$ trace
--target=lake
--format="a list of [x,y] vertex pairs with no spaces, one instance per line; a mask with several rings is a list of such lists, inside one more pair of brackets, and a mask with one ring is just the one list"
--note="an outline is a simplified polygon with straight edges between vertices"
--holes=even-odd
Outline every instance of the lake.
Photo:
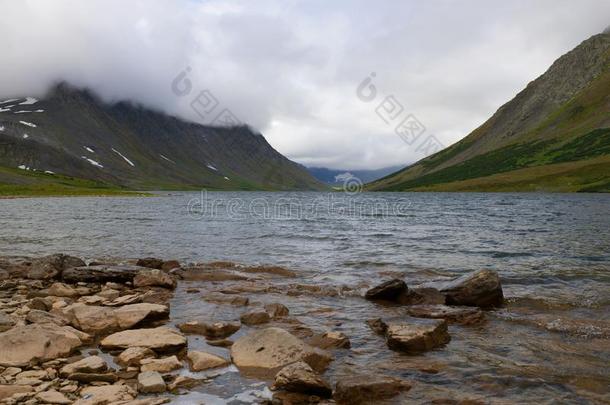
[[[0,255],[40,255],[61,252],[86,258],[155,256],[187,262],[232,261],[241,263],[279,265],[299,272],[302,283],[365,287],[393,277],[403,278],[409,286],[443,281],[472,270],[491,267],[501,275],[507,307],[490,313],[484,328],[452,327],[452,341],[447,347],[413,359],[389,352],[367,329],[364,320],[376,316],[401,314],[397,308],[380,308],[357,297],[326,297],[313,303],[285,296],[286,304],[306,325],[323,330],[330,324],[352,337],[353,354],[338,357],[329,373],[331,379],[349,367],[375,368],[417,381],[408,398],[421,401],[460,393],[502,402],[536,402],[590,403],[610,401],[610,310],[610,195],[590,194],[396,193],[333,193],[197,192],[189,193],[165,193],[149,198],[51,198],[0,200]],[[172,304],[172,322],[184,321],[212,309],[208,304],[192,303],[180,287]],[[233,373],[231,377],[222,377],[216,382],[225,388],[213,397],[220,401],[244,391],[244,382]],[[331,319],[313,315],[317,306],[333,307],[337,315]],[[411,364],[432,364],[438,371],[430,374]],[[229,318],[236,315],[216,310],[216,316]]]

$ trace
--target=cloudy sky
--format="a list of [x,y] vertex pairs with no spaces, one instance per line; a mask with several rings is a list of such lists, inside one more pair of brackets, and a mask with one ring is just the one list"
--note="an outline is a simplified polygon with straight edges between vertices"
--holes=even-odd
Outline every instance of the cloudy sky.
[[[205,89],[219,102],[219,108],[228,108],[238,119],[260,130],[274,147],[292,159],[306,165],[348,169],[376,168],[412,162],[423,157],[417,141],[410,146],[394,133],[395,124],[411,113],[426,127],[425,135],[434,135],[444,146],[456,142],[487,119],[496,109],[544,71],[559,56],[610,24],[610,0],[466,0],[462,1],[266,0],[221,1],[211,0],[0,0],[0,96],[41,95],[58,79],[94,89],[107,101],[127,99],[199,122],[211,121],[214,117],[197,115],[189,105]],[[172,91],[172,80],[189,66],[190,94],[178,96]],[[375,113],[386,97],[393,97],[396,112],[403,111],[387,123]],[[357,87],[373,72],[374,99],[367,101],[357,95]]]

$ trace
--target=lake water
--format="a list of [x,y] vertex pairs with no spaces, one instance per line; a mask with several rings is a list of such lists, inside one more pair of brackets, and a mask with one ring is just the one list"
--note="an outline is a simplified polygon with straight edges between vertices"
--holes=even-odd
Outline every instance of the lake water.
[[[499,271],[507,300],[506,308],[490,313],[484,328],[451,327],[452,341],[447,347],[415,358],[392,353],[369,332],[363,320],[373,317],[401,314],[397,308],[381,308],[356,297],[328,297],[313,303],[285,296],[286,305],[300,315],[300,320],[315,329],[329,328],[329,324],[352,337],[353,354],[337,358],[328,377],[332,380],[348,368],[375,368],[416,381],[408,399],[423,401],[460,394],[499,403],[594,403],[610,401],[610,195],[579,194],[403,193],[361,193],[357,195],[314,193],[213,192],[207,193],[172,193],[149,198],[56,198],[0,200],[0,255],[39,255],[62,252],[87,258],[156,256],[190,262],[226,260],[249,264],[276,264],[298,271],[302,276],[301,283],[356,286],[368,286],[392,277],[401,277],[410,285],[441,281],[482,267]],[[202,304],[194,305],[179,288],[171,310],[173,323],[198,316]],[[224,395],[230,397],[238,394],[244,382],[234,377],[221,377],[218,384],[235,387]],[[328,319],[310,315],[317,312],[315,306],[334,307],[336,316]],[[432,374],[420,371],[412,364],[433,364],[440,372]],[[228,319],[236,314],[223,313]]]

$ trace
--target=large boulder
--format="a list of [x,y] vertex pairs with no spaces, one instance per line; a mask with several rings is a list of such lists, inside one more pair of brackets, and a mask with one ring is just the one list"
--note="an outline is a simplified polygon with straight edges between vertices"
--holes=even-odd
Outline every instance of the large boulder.
[[129,330],[115,333],[105,338],[100,342],[100,346],[106,350],[126,349],[132,347],[141,347],[148,348],[157,352],[167,352],[178,351],[187,345],[187,338],[177,331],[166,327],[159,327],[157,328]]
[[56,282],[51,285],[46,291],[47,295],[61,297],[66,297],[71,298],[79,296],[79,292],[74,288],[70,286],[63,283]]
[[65,281],[71,283],[82,282],[101,283],[112,282],[121,283],[132,282],[137,273],[145,268],[139,266],[125,265],[98,265],[94,266],[84,266],[69,268],[63,271],[62,278]]
[[414,288],[409,288],[407,292],[403,294],[398,298],[397,302],[404,305],[429,305],[446,304],[446,297],[438,289],[430,287],[416,287]]
[[377,300],[394,301],[398,300],[400,296],[407,293],[408,289],[407,284],[402,280],[398,279],[394,279],[385,282],[369,290],[365,294],[365,298],[371,300]]
[[63,254],[56,254],[47,256],[40,258],[34,259],[27,270],[25,276],[25,278],[43,280],[57,278],[62,275],[62,272],[69,268],[79,266],[84,266],[85,264],[81,259]]
[[482,308],[497,307],[503,305],[503,291],[498,273],[492,270],[483,269],[472,273],[467,274],[445,284],[440,290],[446,297],[447,304],[452,305],[477,306]]
[[78,303],[70,306],[64,310],[64,314],[70,319],[72,326],[87,333],[98,335],[106,334],[121,330],[130,329],[144,322],[168,318],[169,314],[169,309],[166,305],[144,303],[125,305],[115,309],[105,306],[100,306],[86,305]]
[[332,395],[332,390],[329,384],[323,379],[305,362],[300,361],[283,367],[276,375],[274,387],[276,389],[328,398]]
[[406,322],[396,323],[389,323],[387,329],[386,334],[387,344],[390,349],[404,352],[412,354],[423,352],[444,345],[450,341],[450,337],[447,330],[447,323],[445,320],[429,319],[418,319],[412,318]]
[[405,381],[395,378],[387,376],[371,374],[359,375],[341,378],[336,385],[333,397],[338,404],[360,405],[361,404],[371,404],[394,397],[400,393],[411,389],[411,384]]
[[8,385],[0,384],[0,401],[9,398],[15,394],[26,393],[34,391],[33,387],[29,385],[22,385],[14,384]]
[[30,310],[26,316],[26,320],[30,323],[51,323],[55,324],[59,326],[64,326],[68,324],[68,320],[61,316],[51,313],[44,311],[38,310],[32,309],[34,310]]
[[30,324],[30,325],[15,327],[10,330],[0,334],[0,366],[12,366],[19,367],[26,366],[32,363],[45,362],[56,358],[68,356],[78,347],[82,344],[78,336],[67,329],[61,327],[54,324]]
[[146,303],[140,303],[138,304],[133,304],[120,307],[114,311],[118,324],[121,329],[126,329],[134,327],[143,322],[169,318],[169,308],[165,305]]
[[230,364],[230,362],[223,358],[209,353],[197,351],[188,351],[187,357],[190,366],[190,370],[195,372],[220,367],[224,367]]
[[235,365],[239,368],[248,371],[267,373],[275,373],[285,366],[301,359],[318,371],[324,370],[332,358],[328,353],[313,348],[305,343],[295,336],[280,328],[273,327],[255,331],[238,339],[231,347],[231,356]]

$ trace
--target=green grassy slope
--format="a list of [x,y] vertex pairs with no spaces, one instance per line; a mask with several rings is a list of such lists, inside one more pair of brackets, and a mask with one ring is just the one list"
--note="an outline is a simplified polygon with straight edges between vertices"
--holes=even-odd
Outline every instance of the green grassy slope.
[[[399,191],[405,190],[464,191],[468,190],[487,191],[608,191],[610,172],[607,161],[602,158],[610,156],[610,45],[610,35],[592,37],[571,53],[559,59],[549,71],[503,107],[483,125],[461,141],[403,170],[368,185],[370,190]],[[552,86],[561,87],[563,82],[575,80],[572,74],[573,66],[584,52],[595,62],[598,70],[584,83],[577,87],[569,88],[559,95],[553,93]],[[561,177],[551,178],[559,170]],[[546,100],[555,98],[554,104]]]
[[0,167],[0,198],[23,196],[141,196],[146,194],[133,192],[105,183],[54,174],[48,174],[4,167]]

